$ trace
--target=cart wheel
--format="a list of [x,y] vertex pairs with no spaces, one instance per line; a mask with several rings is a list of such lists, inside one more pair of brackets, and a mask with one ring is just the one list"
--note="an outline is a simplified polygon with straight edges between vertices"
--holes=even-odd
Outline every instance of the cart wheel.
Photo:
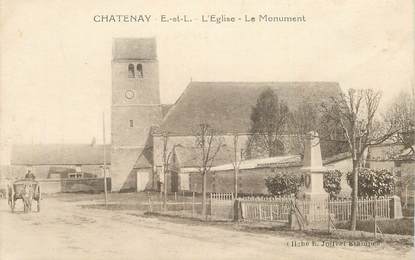
[[14,198],[12,198],[11,205],[11,212],[14,213],[15,207],[15,202]]
[[28,206],[26,201],[24,200],[26,199],[23,199],[24,211],[24,213],[27,213],[28,211]]
[[10,202],[11,201],[10,205],[12,213],[14,213],[15,205],[15,198],[14,189],[12,185],[11,190],[11,198]]
[[37,211],[40,212],[40,207],[41,193],[41,189],[39,183],[37,189],[38,190],[38,194],[37,205]]

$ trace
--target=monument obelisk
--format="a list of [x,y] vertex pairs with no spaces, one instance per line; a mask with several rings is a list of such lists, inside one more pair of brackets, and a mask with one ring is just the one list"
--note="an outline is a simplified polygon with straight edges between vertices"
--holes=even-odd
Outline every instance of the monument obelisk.
[[324,190],[323,185],[323,175],[326,170],[323,166],[322,161],[320,145],[320,141],[317,132],[310,132],[306,135],[305,144],[303,166],[301,170],[304,174],[305,182],[304,199],[328,199],[328,193]]
[[326,222],[328,215],[328,201],[329,197],[323,186],[323,175],[326,170],[323,166],[320,145],[320,141],[317,132],[309,132],[306,136],[305,145],[303,166],[300,170],[304,173],[305,189],[302,195],[302,199],[304,204],[304,216],[308,225]]

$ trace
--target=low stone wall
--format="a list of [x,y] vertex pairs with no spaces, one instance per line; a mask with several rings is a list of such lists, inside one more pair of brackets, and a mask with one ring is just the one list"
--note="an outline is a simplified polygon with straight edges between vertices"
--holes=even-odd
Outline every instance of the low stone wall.
[[[300,171],[300,167],[291,167],[277,168],[275,169],[267,167],[251,169],[240,170],[238,177],[238,192],[244,194],[268,194],[267,188],[265,185],[265,178],[272,176],[277,172],[285,172],[292,173]],[[234,170],[225,170],[227,171],[213,172],[209,173],[207,177],[207,192],[220,193],[230,193],[234,192]],[[189,174],[189,182],[190,190],[198,193],[202,193],[202,177],[200,173],[196,172]]]
[[[75,192],[93,192],[91,193],[99,192],[103,192],[104,190],[104,178],[83,178],[81,179],[62,179],[62,191],[60,192],[68,192],[66,193]],[[111,192],[111,178],[107,178],[107,190]]]
[[61,179],[37,179],[37,180],[40,184],[42,194],[43,193],[49,194],[52,193],[57,193],[62,192],[62,190]]
[[[104,178],[83,178],[81,179],[36,179],[40,184],[42,193],[56,193],[63,192],[67,193],[76,192],[90,192],[88,193],[103,192],[104,190]],[[107,190],[111,192],[111,178],[107,177]]]

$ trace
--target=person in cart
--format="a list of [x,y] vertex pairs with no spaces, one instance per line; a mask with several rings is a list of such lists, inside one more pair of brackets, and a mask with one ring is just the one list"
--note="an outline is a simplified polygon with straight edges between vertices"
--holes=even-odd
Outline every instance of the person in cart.
[[35,180],[35,175],[30,171],[32,170],[28,170],[28,171],[25,176],[25,179],[28,179]]

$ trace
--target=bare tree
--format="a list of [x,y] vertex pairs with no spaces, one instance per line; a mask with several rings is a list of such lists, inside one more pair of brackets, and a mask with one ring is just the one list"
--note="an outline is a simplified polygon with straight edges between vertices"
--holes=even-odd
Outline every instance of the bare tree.
[[171,170],[170,163],[172,156],[174,156],[176,147],[182,147],[182,145],[180,144],[176,144],[170,149],[168,149],[169,139],[169,133],[165,132],[162,133],[163,141],[163,152],[162,156],[163,164],[163,175],[164,179],[163,186],[163,210],[166,210],[167,202],[167,189],[168,191],[167,184],[168,186],[167,181],[170,170]]
[[300,153],[303,157],[304,151],[304,146],[306,134],[312,131],[318,132],[321,148],[323,158],[329,157],[347,151],[345,140],[341,144],[337,138],[343,134],[340,126],[331,122],[327,122],[324,115],[321,110],[322,103],[316,104],[310,102],[306,100],[306,101],[300,104],[293,112],[289,124],[290,131],[294,134],[292,138],[294,142],[293,146],[296,152]]
[[351,222],[350,229],[355,231],[356,227],[357,206],[358,184],[358,171],[363,161],[365,152],[369,146],[382,143],[397,132],[393,125],[386,126],[378,122],[375,117],[381,98],[381,93],[370,89],[359,90],[349,89],[346,93],[342,93],[337,97],[333,97],[331,102],[323,105],[323,110],[328,123],[331,123],[332,126],[340,126],[342,130],[342,137],[333,141],[347,142],[349,150],[352,156],[353,167],[352,172],[353,179],[352,184],[352,201]]
[[268,88],[261,93],[257,100],[256,106],[252,108],[251,119],[251,131],[254,145],[260,147],[266,151],[269,157],[275,156],[283,152],[284,148],[281,136],[286,132],[290,114],[289,110],[285,103],[279,100],[277,96],[272,89]]
[[[300,104],[298,108],[293,112],[289,122],[290,124],[291,132],[294,133],[296,150],[302,155],[304,154],[304,146],[306,134],[311,131],[315,131],[320,132],[319,121],[320,121],[318,107],[308,102],[303,102],[305,103]],[[320,137],[322,135],[319,133]]]
[[222,137],[218,135],[217,131],[211,127],[207,124],[200,124],[195,134],[195,143],[196,149],[199,154],[198,158],[199,162],[199,171],[202,176],[202,214],[204,218],[206,215],[206,178],[212,167],[215,159],[220,150],[224,146],[224,142]]
[[[234,171],[234,190],[235,198],[237,198],[238,194],[238,178],[240,166],[243,160],[247,157],[248,149],[245,149],[240,146],[240,135],[237,133],[233,133],[233,137],[232,152],[227,152],[227,154],[231,156],[230,160],[231,160]],[[249,147],[250,143],[253,140],[250,138],[248,138],[248,142],[245,147]]]
[[400,131],[395,135],[392,138],[395,143],[402,144],[405,149],[409,149],[409,154],[407,155],[415,154],[414,144],[415,142],[415,93],[409,93],[403,90],[395,99],[389,107],[387,111],[384,116],[385,124],[394,125]]

